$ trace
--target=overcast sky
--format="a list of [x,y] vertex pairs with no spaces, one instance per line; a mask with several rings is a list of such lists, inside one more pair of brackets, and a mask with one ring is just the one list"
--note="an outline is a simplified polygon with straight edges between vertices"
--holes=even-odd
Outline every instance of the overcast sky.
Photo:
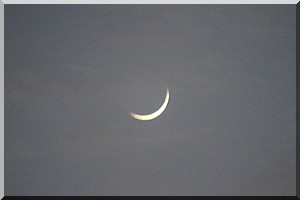
[[[296,30],[296,5],[5,5],[5,195],[283,195],[295,196],[296,191]],[[141,114],[153,112],[164,102],[166,85],[170,91],[170,101],[164,113],[153,121],[139,121],[128,115],[130,111]]]

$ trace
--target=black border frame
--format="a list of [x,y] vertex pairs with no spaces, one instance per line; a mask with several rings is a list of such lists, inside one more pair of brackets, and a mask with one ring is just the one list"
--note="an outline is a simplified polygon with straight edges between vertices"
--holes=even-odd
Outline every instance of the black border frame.
[[[299,66],[300,60],[300,40],[298,37],[300,34],[300,1],[296,5],[296,195],[294,196],[172,196],[174,197],[168,196],[150,196],[152,197],[144,196],[129,196],[126,198],[134,199],[138,199],[143,198],[147,199],[152,198],[164,198],[169,199],[173,198],[192,199],[205,199],[209,200],[214,199],[246,199],[244,200],[253,199],[271,199],[269,200],[289,199],[291,200],[300,199],[300,132],[300,120],[299,115],[300,111],[300,107],[298,103],[298,99],[300,99],[300,78],[299,80],[300,74]],[[19,199],[32,200],[45,199],[43,198],[50,199],[63,199],[67,200],[74,199],[112,199],[118,199],[124,196],[5,196],[1,199],[9,200],[10,199]],[[5,10],[5,3],[4,5],[4,12]]]

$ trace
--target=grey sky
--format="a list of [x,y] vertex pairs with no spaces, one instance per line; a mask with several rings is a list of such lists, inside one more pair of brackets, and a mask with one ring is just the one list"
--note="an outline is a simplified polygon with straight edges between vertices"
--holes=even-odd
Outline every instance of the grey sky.
[[[296,5],[5,5],[5,195],[291,195],[295,195],[296,183],[295,141],[296,131]],[[170,90],[170,102],[164,113],[155,120],[146,122],[138,121],[129,116],[127,112],[148,113],[159,107],[164,99],[166,85]]]

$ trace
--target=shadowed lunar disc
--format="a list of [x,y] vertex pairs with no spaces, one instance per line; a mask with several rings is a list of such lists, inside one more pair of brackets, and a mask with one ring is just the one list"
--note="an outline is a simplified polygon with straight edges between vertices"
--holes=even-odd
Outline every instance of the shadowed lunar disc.
[[156,118],[162,114],[166,108],[169,100],[169,90],[170,89],[166,88],[166,95],[165,100],[161,107],[156,111],[150,114],[142,115],[137,114],[130,112],[130,115],[134,118],[140,120],[146,121],[147,120],[152,120]]

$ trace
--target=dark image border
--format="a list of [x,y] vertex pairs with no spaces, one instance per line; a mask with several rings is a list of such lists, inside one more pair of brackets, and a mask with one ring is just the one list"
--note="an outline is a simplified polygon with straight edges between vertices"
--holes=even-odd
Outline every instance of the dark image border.
[[[163,196],[157,197],[159,196],[148,197],[144,196],[142,197],[136,196],[126,197],[131,199],[135,199],[161,198],[171,199],[175,198],[186,199],[210,199],[208,200],[215,199],[241,199],[245,200],[250,199],[268,199],[272,200],[287,199],[300,199],[300,140],[300,116],[299,118],[300,109],[298,101],[300,98],[300,90],[299,92],[300,84],[300,69],[299,65],[300,61],[300,38],[299,40],[300,32],[300,1],[296,5],[296,196],[179,196],[175,197]],[[30,200],[45,199],[43,198],[50,199],[63,199],[67,200],[72,199],[118,199],[123,197],[121,196],[85,196],[83,197],[75,196],[20,196],[5,196],[1,199],[9,200],[10,199],[21,199]],[[5,9],[5,3],[4,5],[4,11]]]

